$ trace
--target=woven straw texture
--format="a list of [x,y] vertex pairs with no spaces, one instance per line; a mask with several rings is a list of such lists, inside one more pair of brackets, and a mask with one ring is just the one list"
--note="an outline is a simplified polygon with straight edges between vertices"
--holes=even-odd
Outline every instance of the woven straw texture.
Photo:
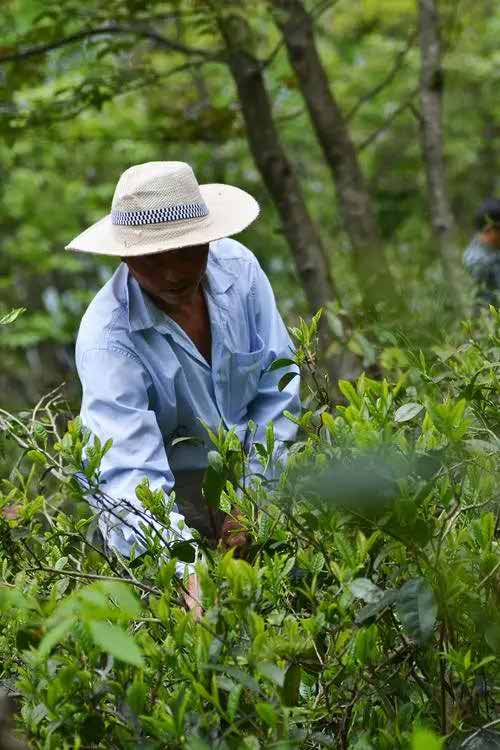
[[227,185],[199,185],[191,167],[184,162],[150,162],[131,167],[122,174],[117,184],[112,203],[112,210],[123,212],[154,211],[204,202],[208,210],[207,216],[133,226],[113,224],[110,213],[76,237],[66,246],[69,250],[110,255],[128,256],[146,254],[205,243],[240,232],[256,218],[259,212],[259,206],[253,197],[236,187]]

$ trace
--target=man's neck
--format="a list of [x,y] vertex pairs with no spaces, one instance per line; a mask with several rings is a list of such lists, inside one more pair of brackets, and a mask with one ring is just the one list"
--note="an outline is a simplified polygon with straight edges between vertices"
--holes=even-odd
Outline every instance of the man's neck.
[[187,314],[195,308],[199,301],[202,293],[201,289],[201,285],[198,285],[189,297],[185,297],[176,302],[175,303],[172,299],[166,300],[161,297],[150,295],[152,298],[156,306],[167,314],[173,317]]

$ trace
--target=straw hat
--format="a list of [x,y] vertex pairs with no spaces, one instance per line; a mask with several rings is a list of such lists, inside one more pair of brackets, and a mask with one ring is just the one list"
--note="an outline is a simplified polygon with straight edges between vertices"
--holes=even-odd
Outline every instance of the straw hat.
[[123,257],[150,254],[183,247],[203,244],[243,231],[259,214],[259,205],[253,197],[237,187],[221,184],[199,185],[191,168],[187,163],[157,161],[132,166],[121,175],[116,187],[110,213],[77,236],[65,248],[69,250]]

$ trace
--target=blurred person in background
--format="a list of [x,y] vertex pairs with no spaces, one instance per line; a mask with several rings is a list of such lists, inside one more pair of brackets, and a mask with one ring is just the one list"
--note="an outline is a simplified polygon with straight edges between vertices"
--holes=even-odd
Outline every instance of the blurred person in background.
[[484,202],[476,213],[475,222],[477,232],[464,254],[464,265],[473,278],[477,285],[476,297],[477,305],[482,306],[490,304],[500,306],[500,198],[489,198]]

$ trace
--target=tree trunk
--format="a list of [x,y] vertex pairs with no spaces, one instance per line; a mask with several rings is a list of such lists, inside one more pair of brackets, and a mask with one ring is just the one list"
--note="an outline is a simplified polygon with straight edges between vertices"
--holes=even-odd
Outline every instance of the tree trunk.
[[457,266],[456,247],[454,240],[455,226],[446,185],[443,152],[442,108],[443,86],[443,74],[441,62],[440,22],[436,0],[418,0],[421,63],[420,72],[420,91],[421,113],[420,130],[427,185],[427,198],[434,236],[438,244],[443,271],[447,279],[457,288],[455,280],[455,270]]
[[355,148],[340,107],[332,91],[315,43],[312,19],[305,9],[301,0],[271,0],[274,18],[282,33],[290,63],[295,73],[315,131],[336,186],[344,226],[351,243],[355,268],[361,288],[370,303],[382,298],[387,300],[387,293],[390,288],[390,273],[381,245],[378,228]]
[[[231,29],[224,27],[222,31],[228,48],[227,62],[237,89],[251,152],[265,184],[273,199],[281,219],[284,234],[292,251],[297,270],[304,289],[310,312],[314,313],[336,297],[336,290],[321,241],[307,208],[298,179],[281,143],[272,116],[271,104],[264,81],[261,63],[240,45],[235,46],[229,33]],[[320,340],[324,352],[331,340],[325,315],[320,320]],[[329,367],[330,375],[336,377],[336,368],[330,363]]]

